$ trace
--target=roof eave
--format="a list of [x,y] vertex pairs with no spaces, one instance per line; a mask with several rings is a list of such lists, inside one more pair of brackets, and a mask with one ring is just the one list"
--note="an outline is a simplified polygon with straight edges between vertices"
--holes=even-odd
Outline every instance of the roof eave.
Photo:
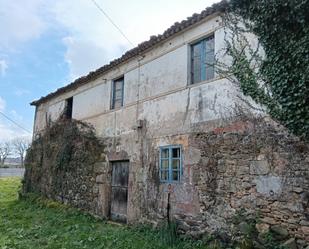
[[162,34],[157,36],[151,36],[149,40],[141,43],[136,47],[128,51],[123,55],[119,58],[112,61],[110,63],[103,66],[85,76],[82,76],[66,86],[62,87],[51,93],[37,100],[32,101],[30,104],[32,106],[37,106],[55,97],[72,90],[100,77],[103,74],[126,62],[135,58],[141,54],[141,53],[145,53],[150,50],[164,42],[185,31],[204,21],[208,18],[216,14],[224,12],[227,8],[228,4],[228,0],[224,0],[220,2],[215,4],[207,8],[199,14],[194,14],[186,19],[180,22],[175,23]]

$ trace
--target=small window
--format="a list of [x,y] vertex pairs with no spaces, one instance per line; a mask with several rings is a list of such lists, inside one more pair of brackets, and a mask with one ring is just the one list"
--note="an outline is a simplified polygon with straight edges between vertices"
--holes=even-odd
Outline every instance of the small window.
[[160,181],[163,182],[179,182],[182,171],[182,163],[181,150],[181,146],[166,146],[160,148]]
[[112,84],[112,98],[111,109],[113,109],[118,108],[123,106],[123,101],[124,83],[124,77],[122,77],[118,79],[113,81]]
[[73,105],[73,97],[71,97],[67,99],[66,100],[65,113],[65,117],[68,119],[72,119]]
[[214,47],[214,35],[213,35],[196,43],[191,45],[191,82],[192,84],[207,80],[214,78],[214,64],[215,60]]

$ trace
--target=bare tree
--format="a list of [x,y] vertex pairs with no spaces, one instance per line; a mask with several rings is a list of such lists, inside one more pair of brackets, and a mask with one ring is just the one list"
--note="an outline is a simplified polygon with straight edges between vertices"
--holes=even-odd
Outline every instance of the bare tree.
[[5,142],[0,144],[0,164],[3,168],[4,164],[4,163],[7,157],[11,154],[12,150],[12,148],[10,142]]
[[21,160],[21,167],[24,167],[24,160],[26,153],[26,152],[30,145],[30,140],[26,138],[22,137],[21,137],[13,140],[12,143],[14,147],[15,153],[17,153],[19,156]]

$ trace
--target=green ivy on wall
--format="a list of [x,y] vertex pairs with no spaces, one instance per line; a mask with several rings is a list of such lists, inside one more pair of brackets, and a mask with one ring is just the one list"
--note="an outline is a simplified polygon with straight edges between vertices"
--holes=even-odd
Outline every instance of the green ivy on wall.
[[[230,3],[229,13],[240,18],[245,24],[246,30],[251,32],[257,36],[265,54],[261,60],[258,71],[252,68],[252,62],[245,53],[241,53],[232,41],[227,43],[227,54],[232,57],[232,66],[230,66],[230,72],[238,81],[241,89],[245,95],[250,96],[258,103],[265,107],[270,116],[278,121],[292,132],[306,140],[309,140],[309,13],[309,0],[293,0],[289,1],[283,0],[231,0]],[[242,32],[239,28],[237,32]]]

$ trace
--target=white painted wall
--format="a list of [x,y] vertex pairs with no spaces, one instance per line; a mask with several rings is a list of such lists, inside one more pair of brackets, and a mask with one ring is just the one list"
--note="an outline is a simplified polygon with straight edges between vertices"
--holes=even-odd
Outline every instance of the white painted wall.
[[[216,78],[211,81],[190,85],[189,72],[189,52],[191,43],[210,34],[215,33],[215,54],[224,47],[224,32],[220,26],[220,17],[216,16],[176,36],[146,53],[142,57],[136,58],[106,73],[97,79],[74,90],[52,99],[38,109],[35,124],[35,131],[43,130],[45,124],[42,118],[47,107],[48,114],[55,121],[64,105],[65,98],[73,96],[73,118],[92,123],[100,136],[117,136],[133,132],[138,119],[145,119],[150,132],[157,136],[188,131],[195,124],[220,119],[223,113],[236,103],[236,90],[227,80]],[[112,80],[124,74],[124,107],[119,110],[110,110]]]
[[109,110],[110,106],[111,86],[110,82],[106,83],[103,79],[101,84],[96,86],[78,94],[74,95],[73,100],[73,112],[72,117],[75,119],[83,119],[83,118],[92,116],[103,112],[104,111]]
[[52,105],[48,106],[47,116],[49,121],[55,122],[63,112],[65,108],[65,100],[58,102]]

